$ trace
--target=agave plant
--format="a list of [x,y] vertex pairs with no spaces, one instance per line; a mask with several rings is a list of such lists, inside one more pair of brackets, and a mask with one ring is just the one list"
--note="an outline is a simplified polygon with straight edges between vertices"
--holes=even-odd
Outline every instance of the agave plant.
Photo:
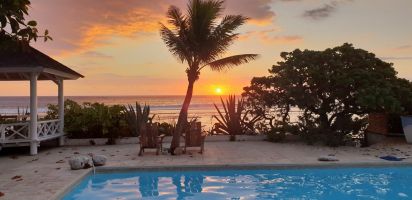
[[224,112],[221,111],[215,103],[214,105],[220,117],[213,116],[218,122],[214,127],[216,132],[231,135],[230,140],[234,142],[236,135],[241,135],[246,134],[250,132],[254,133],[254,125],[259,119],[260,121],[260,116],[256,116],[249,120],[250,114],[250,110],[245,110],[245,103],[243,99],[241,99],[236,102],[236,98],[235,95],[229,95],[228,99],[226,99],[226,102],[221,98],[222,107]]
[[146,123],[152,123],[153,119],[155,115],[150,116],[150,106],[145,104],[143,107],[137,102],[135,107],[129,104],[127,107],[125,105],[124,109],[126,120],[134,136],[135,135],[140,135],[140,131],[142,126],[143,128]]

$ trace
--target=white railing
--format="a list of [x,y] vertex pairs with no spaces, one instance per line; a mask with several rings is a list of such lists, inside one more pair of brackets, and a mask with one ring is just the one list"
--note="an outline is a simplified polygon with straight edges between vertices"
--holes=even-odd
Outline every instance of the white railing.
[[21,141],[28,141],[30,140],[29,133],[29,122],[18,122],[20,123],[0,124],[0,142],[6,143],[14,141],[16,142]]
[[38,121],[37,129],[38,139],[40,140],[44,140],[53,138],[58,137],[62,135],[59,130],[60,130],[60,120],[56,120]]
[[[30,132],[30,121],[25,121],[27,122],[23,122],[4,124],[0,124],[0,143],[10,143],[29,142],[31,141]],[[59,137],[63,135],[60,131],[60,120],[56,119],[57,120],[38,121],[37,127],[38,141],[40,141],[54,138]]]

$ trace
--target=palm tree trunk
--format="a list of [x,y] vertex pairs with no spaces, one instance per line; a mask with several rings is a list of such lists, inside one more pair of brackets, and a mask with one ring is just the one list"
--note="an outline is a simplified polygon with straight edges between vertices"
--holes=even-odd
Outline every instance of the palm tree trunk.
[[195,80],[191,80],[189,77],[189,82],[186,95],[181,109],[179,115],[178,120],[175,131],[173,132],[173,136],[171,146],[170,148],[172,156],[174,154],[174,150],[178,147],[180,146],[180,139],[181,133],[183,133],[187,123],[188,113],[188,111],[193,93],[193,88]]

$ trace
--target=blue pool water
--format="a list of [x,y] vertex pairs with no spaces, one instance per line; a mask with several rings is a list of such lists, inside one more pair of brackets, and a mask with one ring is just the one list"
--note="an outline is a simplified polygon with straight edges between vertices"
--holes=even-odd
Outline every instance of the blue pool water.
[[327,169],[303,169],[281,170],[232,170],[210,171],[175,171],[114,173],[90,175],[65,196],[64,200],[76,199],[81,200],[104,199],[128,199],[203,199],[207,200],[220,199],[240,200],[253,199],[329,199],[337,200],[342,199],[412,199],[412,167],[392,168],[349,168]]

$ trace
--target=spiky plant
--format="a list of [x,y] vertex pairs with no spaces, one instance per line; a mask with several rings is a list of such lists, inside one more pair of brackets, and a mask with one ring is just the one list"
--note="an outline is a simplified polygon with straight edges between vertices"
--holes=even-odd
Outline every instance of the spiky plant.
[[246,134],[250,132],[254,132],[254,125],[260,118],[260,116],[256,116],[249,119],[250,115],[250,110],[245,110],[245,103],[243,99],[236,101],[236,95],[229,95],[228,100],[227,98],[225,102],[221,97],[222,108],[223,106],[223,113],[215,103],[214,105],[219,115],[220,116],[212,116],[219,122],[215,124],[215,130],[216,132],[230,135],[230,141],[234,141],[237,135],[241,135]]
[[124,110],[127,122],[131,131],[132,131],[133,135],[140,135],[140,131],[143,126],[144,128],[146,123],[152,123],[153,119],[156,116],[154,115],[150,117],[150,106],[146,104],[142,107],[137,101],[134,108],[133,105],[128,105],[124,107]]
[[188,86],[185,98],[180,111],[175,133],[174,133],[171,146],[172,151],[180,145],[180,135],[183,131],[187,123],[188,111],[192,96],[195,81],[199,79],[201,70],[205,68],[209,68],[214,71],[221,71],[248,62],[257,58],[257,54],[244,54],[231,56],[224,58],[221,57],[227,52],[228,48],[238,36],[237,29],[246,22],[248,18],[241,15],[232,15],[222,16],[224,0],[190,0],[188,4],[187,13],[183,14],[179,8],[171,6],[167,12],[168,26],[161,24],[161,28],[160,33],[163,40],[170,51],[179,61],[187,63],[186,71],[188,79]]

